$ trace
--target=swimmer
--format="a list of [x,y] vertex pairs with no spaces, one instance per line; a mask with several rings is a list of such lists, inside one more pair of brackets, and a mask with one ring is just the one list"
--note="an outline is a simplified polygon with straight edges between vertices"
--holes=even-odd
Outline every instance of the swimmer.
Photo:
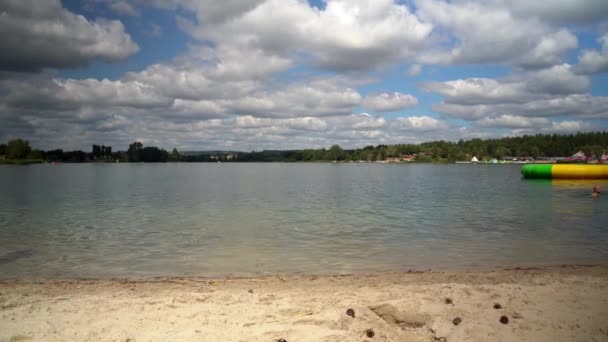
[[601,193],[599,184],[598,184],[594,186],[592,196],[595,197],[600,197],[600,193]]

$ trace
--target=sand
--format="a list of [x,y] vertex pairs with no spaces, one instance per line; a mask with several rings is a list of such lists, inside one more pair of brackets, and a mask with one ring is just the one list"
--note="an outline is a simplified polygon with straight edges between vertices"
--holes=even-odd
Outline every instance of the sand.
[[[182,278],[135,280],[84,280],[0,281],[0,341],[276,341],[282,339],[288,341],[608,341],[608,266],[563,266],[535,269],[505,269],[489,271],[459,272],[388,273],[340,276],[275,276],[246,279],[224,279]],[[508,318],[507,325],[500,322],[502,315]],[[354,318],[346,314],[349,308],[354,312]]]

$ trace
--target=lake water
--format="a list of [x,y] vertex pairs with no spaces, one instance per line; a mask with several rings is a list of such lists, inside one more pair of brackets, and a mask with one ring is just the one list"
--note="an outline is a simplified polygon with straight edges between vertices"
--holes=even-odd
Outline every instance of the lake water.
[[[0,166],[0,278],[42,278],[172,276],[188,275],[203,276],[250,275],[280,273],[340,273],[437,268],[462,268],[569,263],[604,263],[608,261],[608,196],[595,200],[591,196],[593,181],[567,182],[523,180],[516,165],[392,165],[370,164],[204,164],[169,163],[165,164],[81,164]],[[608,182],[602,181],[603,188],[608,190]]]

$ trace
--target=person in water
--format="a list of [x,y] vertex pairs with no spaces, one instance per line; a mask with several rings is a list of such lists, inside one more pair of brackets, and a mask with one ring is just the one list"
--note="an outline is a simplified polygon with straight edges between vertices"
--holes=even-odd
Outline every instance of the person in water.
[[595,197],[600,197],[600,193],[601,193],[600,189],[600,185],[598,184],[596,185],[595,185],[593,189],[593,193],[592,196]]

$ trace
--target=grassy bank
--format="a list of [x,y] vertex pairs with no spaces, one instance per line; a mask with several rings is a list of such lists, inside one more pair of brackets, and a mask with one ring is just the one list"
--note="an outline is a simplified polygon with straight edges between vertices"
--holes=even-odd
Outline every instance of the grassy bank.
[[41,159],[0,159],[0,166],[1,164],[10,165],[21,165],[36,164],[45,163],[45,160]]

